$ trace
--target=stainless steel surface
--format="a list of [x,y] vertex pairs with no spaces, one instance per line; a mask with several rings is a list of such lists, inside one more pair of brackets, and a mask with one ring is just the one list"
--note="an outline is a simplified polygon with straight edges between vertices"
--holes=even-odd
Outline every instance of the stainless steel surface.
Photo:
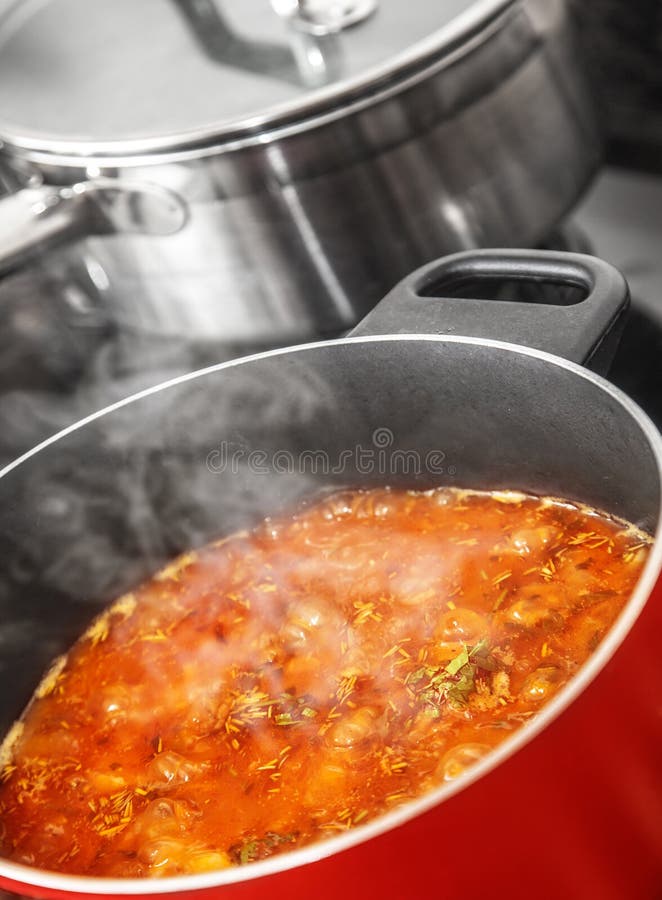
[[186,210],[176,196],[160,186],[127,184],[111,179],[99,179],[95,182],[79,182],[70,187],[55,188],[48,186],[26,187],[0,201],[0,274],[4,274],[45,250],[86,235],[104,235],[119,231],[125,234],[169,235],[178,231],[186,222]]
[[240,130],[248,140],[253,132],[297,119],[300,123],[314,113],[344,105],[349,98],[374,92],[442,53],[483,26],[515,0],[444,0],[443,5],[423,0],[382,0],[378,13],[339,33],[339,62],[330,87],[318,88],[298,76],[291,47],[292,21],[276,14],[267,0],[139,0],[115,0],[110,4],[97,0],[0,0],[0,136],[10,144],[27,149],[86,155],[136,153],[172,150],[204,141],[222,142]]
[[221,340],[235,345],[280,344],[351,327],[402,275],[443,254],[473,247],[537,245],[576,200],[598,165],[601,148],[563,0],[519,0],[477,34],[442,56],[434,56],[405,81],[310,121],[258,134],[254,146],[227,143],[193,151],[118,159],[59,157],[55,152],[26,154],[5,146],[4,169],[19,182],[31,176],[59,186],[106,176],[159,184],[177,194],[190,212],[186,226],[170,237],[112,235],[89,237],[70,251],[71,265],[89,259],[102,278],[112,320],[147,334]]

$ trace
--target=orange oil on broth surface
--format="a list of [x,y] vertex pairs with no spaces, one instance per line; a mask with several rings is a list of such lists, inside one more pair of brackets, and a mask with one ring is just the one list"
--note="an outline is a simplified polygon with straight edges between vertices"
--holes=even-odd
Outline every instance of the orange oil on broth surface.
[[343,493],[182,557],[104,614],[41,684],[28,711],[0,751],[0,856],[46,869],[103,876],[160,876],[214,870],[263,858],[349,829],[454,777],[524,724],[574,674],[596,647],[630,596],[647,554],[648,537],[622,523],[573,504],[520,495],[440,490],[420,493],[381,489]]

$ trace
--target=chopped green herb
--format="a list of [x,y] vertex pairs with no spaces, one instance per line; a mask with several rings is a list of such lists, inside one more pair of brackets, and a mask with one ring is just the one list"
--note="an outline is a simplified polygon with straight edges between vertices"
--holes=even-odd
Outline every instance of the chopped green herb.
[[247,841],[241,845],[236,845],[230,849],[230,853],[237,863],[244,865],[257,860],[266,858],[273,854],[281,845],[293,843],[297,840],[298,834],[296,833],[279,834],[275,832],[268,832],[261,838],[255,838]]
[[469,663],[470,655],[467,647],[465,645],[461,652],[446,666],[444,671],[449,675],[454,676],[465,666]]
[[284,713],[275,715],[274,720],[276,725],[283,726],[293,725],[297,723],[292,717],[290,713]]
[[469,657],[478,667],[488,671],[493,672],[498,670],[498,665],[496,661],[489,652],[489,642],[484,638],[469,651]]
[[476,666],[467,663],[463,668],[457,681],[450,686],[447,691],[447,696],[449,700],[457,704],[462,705],[468,702],[469,696],[475,689],[475,682]]
[[258,848],[258,842],[254,840],[243,845],[239,852],[239,860],[242,865],[247,864],[257,858]]
[[465,705],[476,688],[476,678],[478,670],[495,671],[499,668],[490,653],[488,641],[482,640],[472,647],[465,645],[457,656],[442,668],[421,667],[410,676],[408,681],[416,690],[425,676],[428,680],[422,687],[419,696],[430,707],[437,710],[443,702],[449,702],[455,705]]

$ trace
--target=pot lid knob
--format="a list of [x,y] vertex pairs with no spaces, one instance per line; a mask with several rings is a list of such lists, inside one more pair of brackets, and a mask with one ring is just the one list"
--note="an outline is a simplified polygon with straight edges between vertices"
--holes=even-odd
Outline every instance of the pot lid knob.
[[273,9],[282,17],[290,20],[294,26],[317,36],[332,34],[363,21],[375,12],[378,6],[378,0],[271,0]]

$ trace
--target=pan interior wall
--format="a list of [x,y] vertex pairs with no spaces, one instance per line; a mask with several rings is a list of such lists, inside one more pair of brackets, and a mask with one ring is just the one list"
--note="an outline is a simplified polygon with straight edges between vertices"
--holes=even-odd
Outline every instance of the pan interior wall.
[[444,484],[483,489],[517,489],[582,501],[653,531],[660,509],[660,482],[656,456],[641,426],[619,401],[586,377],[532,356],[478,345],[430,340],[384,340],[332,345],[279,354],[211,372],[133,401],[61,438],[0,478],[0,708],[0,734],[17,717],[51,659],[64,651],[105,604],[136,585],[177,553],[289,509],[305,499],[341,487],[383,485],[425,489]]

